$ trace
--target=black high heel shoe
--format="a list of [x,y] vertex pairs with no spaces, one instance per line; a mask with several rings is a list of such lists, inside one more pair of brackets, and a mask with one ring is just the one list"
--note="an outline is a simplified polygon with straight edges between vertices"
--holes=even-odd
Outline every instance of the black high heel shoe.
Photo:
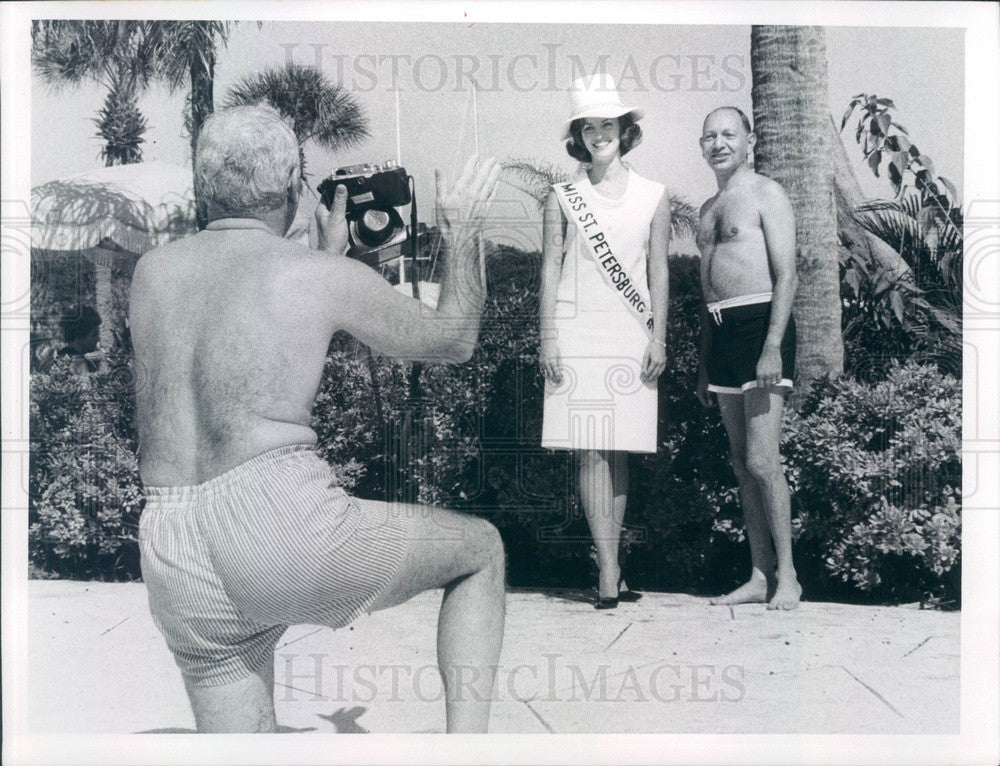
[[[617,608],[619,602],[632,603],[636,602],[643,597],[643,593],[628,589],[624,590],[620,590],[616,597],[605,598],[598,595],[597,600],[594,605],[594,609],[605,610]],[[623,578],[619,580],[618,587],[620,589],[624,581]]]

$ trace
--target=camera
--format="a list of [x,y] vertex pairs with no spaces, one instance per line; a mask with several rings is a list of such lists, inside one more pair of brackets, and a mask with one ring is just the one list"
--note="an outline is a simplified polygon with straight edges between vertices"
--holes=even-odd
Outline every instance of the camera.
[[399,209],[414,202],[410,184],[411,178],[404,169],[391,160],[381,164],[369,163],[348,166],[338,169],[317,187],[323,203],[329,210],[332,206],[336,187],[343,184],[348,191],[346,215],[352,257],[380,262],[397,257],[400,251],[376,255],[406,241],[408,236],[407,228]]

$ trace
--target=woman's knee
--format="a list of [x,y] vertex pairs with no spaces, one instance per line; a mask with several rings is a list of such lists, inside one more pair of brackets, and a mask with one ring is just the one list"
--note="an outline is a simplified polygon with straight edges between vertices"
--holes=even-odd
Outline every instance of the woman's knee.
[[779,455],[775,453],[764,452],[749,454],[746,458],[745,463],[746,471],[754,478],[760,481],[768,481],[773,479],[782,474],[782,468]]

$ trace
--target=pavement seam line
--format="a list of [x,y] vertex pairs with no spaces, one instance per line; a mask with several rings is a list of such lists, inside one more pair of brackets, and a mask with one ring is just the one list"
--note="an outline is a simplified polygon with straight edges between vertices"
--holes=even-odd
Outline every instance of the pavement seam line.
[[555,731],[535,709],[533,708],[528,700],[522,700],[523,703],[536,718],[545,728],[549,733],[555,733]]
[[930,635],[914,647],[909,651],[903,655],[904,658],[908,656],[913,653],[927,643],[930,639],[934,637],[933,635]]
[[323,630],[323,627],[319,627],[312,631],[297,638],[287,642],[275,648],[275,652],[276,651],[299,641]]
[[863,686],[898,716],[901,718],[905,719],[905,716],[899,711],[887,700],[878,692],[872,687],[859,678],[845,666],[841,665],[840,667],[852,677],[856,681]]
[[99,637],[104,635],[113,630],[122,624],[130,618],[126,617],[118,623],[102,632]]
[[[317,695],[314,691],[310,691],[276,681],[274,681],[274,686],[281,686],[285,688],[290,689],[319,698],[320,700],[327,701],[335,701],[324,695]],[[282,700],[282,702],[291,702],[291,700]]]
[[634,624],[630,621],[619,633],[602,651],[606,651],[618,641],[630,627]]

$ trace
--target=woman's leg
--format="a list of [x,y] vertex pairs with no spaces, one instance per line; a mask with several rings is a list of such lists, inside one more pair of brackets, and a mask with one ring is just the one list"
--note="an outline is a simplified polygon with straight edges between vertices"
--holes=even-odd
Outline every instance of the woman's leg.
[[[596,549],[599,569],[599,597],[612,599],[617,593],[620,574],[618,556],[622,517],[617,511],[613,477],[613,452],[593,450],[588,450],[580,452],[579,486],[582,505]],[[623,512],[625,502],[621,502]]]
[[[614,502],[614,516],[617,526],[616,532],[617,539],[620,540],[627,503],[628,481],[628,453],[623,451],[615,451],[611,453],[612,459],[612,482]],[[627,584],[621,581],[620,590],[627,590]]]

